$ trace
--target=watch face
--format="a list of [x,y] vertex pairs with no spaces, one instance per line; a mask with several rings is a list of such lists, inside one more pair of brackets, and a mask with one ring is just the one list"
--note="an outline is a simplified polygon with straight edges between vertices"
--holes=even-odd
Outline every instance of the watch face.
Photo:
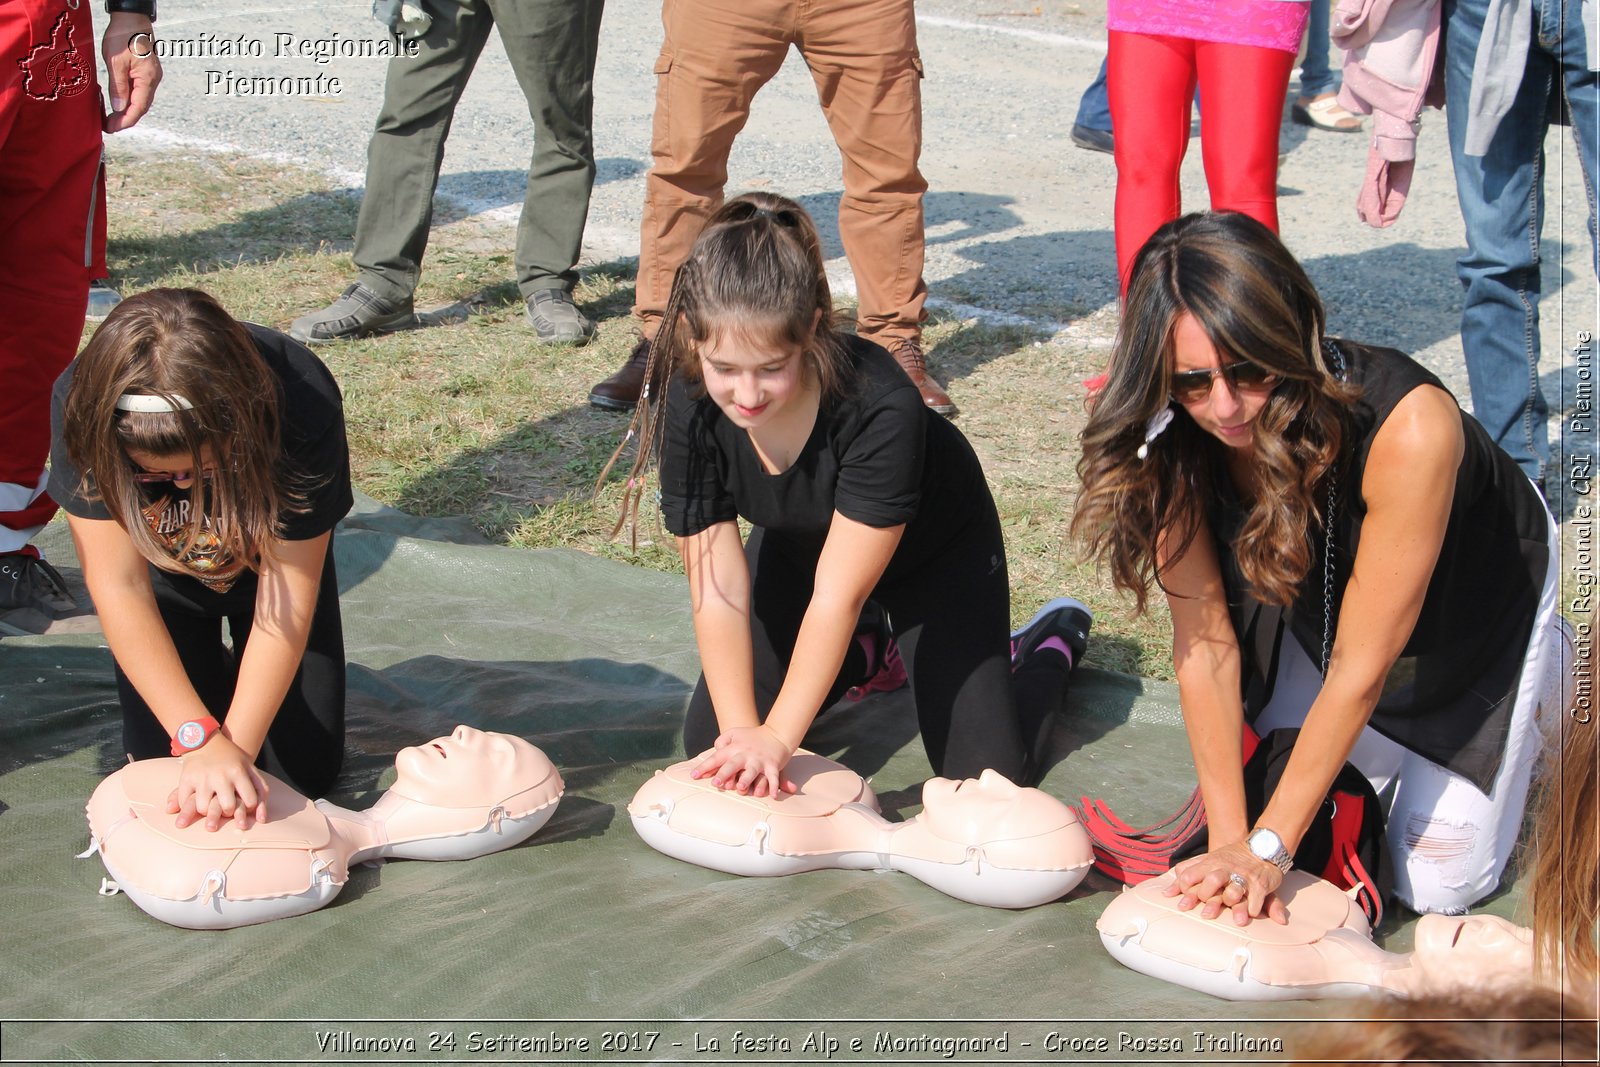
[[1281,839],[1271,830],[1259,829],[1249,834],[1248,843],[1253,854],[1264,860],[1271,862],[1277,854],[1283,850]]
[[176,733],[176,741],[181,747],[192,750],[199,747],[206,740],[206,733],[204,728],[199,722],[191,721],[183,724]]

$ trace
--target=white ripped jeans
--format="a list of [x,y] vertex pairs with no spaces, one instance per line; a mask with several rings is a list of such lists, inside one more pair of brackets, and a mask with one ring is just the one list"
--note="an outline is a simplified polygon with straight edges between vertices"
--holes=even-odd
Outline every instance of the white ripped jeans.
[[[1556,612],[1559,581],[1559,541],[1553,521],[1550,527],[1551,556],[1519,682],[1503,759],[1487,795],[1471,782],[1367,727],[1361,732],[1349,758],[1388,803],[1386,836],[1397,897],[1416,912],[1462,913],[1496,888],[1518,838],[1532,770],[1541,757],[1545,727],[1561,718],[1569,637]],[[1272,697],[1253,725],[1262,737],[1274,729],[1301,726],[1322,683],[1320,670],[1292,636],[1284,635]]]

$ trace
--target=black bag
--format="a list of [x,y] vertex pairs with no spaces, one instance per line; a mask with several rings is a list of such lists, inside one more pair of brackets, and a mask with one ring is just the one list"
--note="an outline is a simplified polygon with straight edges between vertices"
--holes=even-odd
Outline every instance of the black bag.
[[[1374,929],[1381,923],[1385,903],[1393,889],[1384,836],[1384,813],[1372,784],[1348,761],[1341,769],[1294,855],[1294,867],[1316,874],[1344,890],[1357,889],[1356,899]],[[1208,851],[1208,828],[1198,787],[1183,808],[1167,821],[1140,830],[1123,823],[1100,801],[1084,797],[1080,817],[1092,841],[1096,870],[1130,886],[1168,871],[1176,862]],[[1253,824],[1261,815],[1286,766],[1299,729],[1279,729],[1260,740],[1246,727],[1244,737],[1244,787],[1248,821]]]

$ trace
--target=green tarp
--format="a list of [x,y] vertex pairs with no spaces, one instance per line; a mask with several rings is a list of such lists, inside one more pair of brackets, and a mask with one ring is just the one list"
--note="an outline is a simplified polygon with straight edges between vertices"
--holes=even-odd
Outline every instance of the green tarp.
[[[399,862],[357,869],[333,905],[304,917],[218,933],[167,928],[123,898],[96,895],[104,872],[97,858],[74,859],[87,843],[84,800],[123,757],[109,654],[96,633],[0,638],[0,1057],[7,1061],[541,1062],[979,1060],[1251,1062],[1283,1057],[1240,1047],[1277,1030],[1267,1021],[1323,1013],[1319,1006],[1228,1004],[1130,973],[1104,954],[1092,925],[1115,889],[1094,874],[1064,901],[1017,913],[959,903],[902,874],[828,871],[774,880],[727,877],[655,854],[634,835],[624,805],[652,771],[681,757],[681,712],[698,667],[682,579],[562,550],[526,551],[483,545],[462,525],[413,519],[364,501],[336,538],[350,669],[347,759],[334,801],[363,808],[391,781],[393,752],[465,724],[527,736],[561,767],[568,790],[551,822],[525,846],[467,863]],[[1086,669],[1076,676],[1056,733],[1057,759],[1042,787],[1060,797],[1105,796],[1129,822],[1155,821],[1177,808],[1194,784],[1172,686]],[[825,712],[811,746],[870,777],[892,819],[914,815],[928,768],[905,691]],[[70,541],[58,523],[44,537],[52,558],[73,575]],[[1182,1054],[1149,1051],[1162,1039],[1181,1039]]]

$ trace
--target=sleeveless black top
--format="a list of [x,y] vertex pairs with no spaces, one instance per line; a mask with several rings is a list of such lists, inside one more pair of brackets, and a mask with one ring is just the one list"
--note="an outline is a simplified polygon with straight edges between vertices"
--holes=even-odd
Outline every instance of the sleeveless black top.
[[[1550,559],[1548,512],[1540,495],[1515,463],[1469,414],[1462,413],[1465,446],[1442,547],[1415,628],[1390,673],[1369,725],[1394,741],[1488,790],[1501,762],[1521,673]],[[1289,610],[1263,605],[1252,598],[1231,547],[1245,515],[1226,475],[1218,471],[1219,498],[1209,510],[1208,521],[1217,544],[1231,614],[1244,658],[1243,680],[1247,717],[1252,718],[1267,702],[1276,668],[1277,642],[1287,628],[1314,663],[1321,664],[1324,638],[1324,540],[1320,528],[1309,532],[1311,568]],[[1354,429],[1340,466],[1333,550],[1332,632],[1336,632],[1340,604],[1360,543],[1366,510],[1360,487],[1373,439],[1398,402],[1419,385],[1443,387],[1438,378],[1400,351],[1336,341],[1346,366],[1346,380],[1362,390],[1354,408]]]

